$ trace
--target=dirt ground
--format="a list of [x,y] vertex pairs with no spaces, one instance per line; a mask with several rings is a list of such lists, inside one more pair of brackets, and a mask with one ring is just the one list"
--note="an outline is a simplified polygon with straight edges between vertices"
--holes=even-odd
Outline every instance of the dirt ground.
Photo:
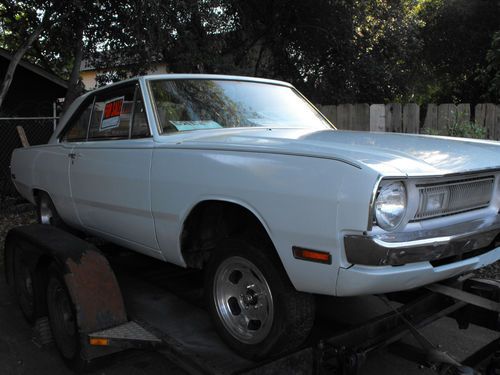
[[[3,248],[5,237],[9,230],[17,226],[30,224],[36,222],[36,215],[34,207],[30,205],[25,204],[18,206],[13,206],[0,212],[0,248],[4,249]],[[3,267],[3,251],[0,251],[0,267],[4,268]]]

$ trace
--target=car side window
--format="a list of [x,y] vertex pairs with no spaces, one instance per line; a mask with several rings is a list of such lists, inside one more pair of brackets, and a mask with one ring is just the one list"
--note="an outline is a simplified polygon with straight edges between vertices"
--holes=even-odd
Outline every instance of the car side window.
[[86,141],[87,136],[87,132],[89,121],[91,115],[93,104],[92,100],[90,103],[84,104],[81,109],[79,113],[71,121],[69,125],[61,138],[61,141],[66,142],[77,142]]
[[123,139],[129,139],[129,134],[134,100],[135,86],[128,87],[107,91],[97,95],[92,113],[89,129],[88,140]]
[[136,89],[136,95],[132,126],[131,138],[143,138],[151,136],[149,127],[146,116],[144,104],[140,91],[139,86]]

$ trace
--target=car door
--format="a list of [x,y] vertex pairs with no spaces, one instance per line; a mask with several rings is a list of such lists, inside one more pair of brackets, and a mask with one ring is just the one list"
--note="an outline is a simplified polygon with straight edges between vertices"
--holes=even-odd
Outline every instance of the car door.
[[153,256],[159,256],[151,208],[150,185],[149,177],[153,146],[153,141],[146,118],[139,86],[127,84],[96,93],[86,142],[76,143],[72,152],[73,156],[70,166],[70,177],[71,191],[81,225],[91,232],[123,245]]
[[69,168],[75,144],[86,139],[87,130],[93,103],[91,98],[87,98],[82,102],[68,121],[59,138],[57,143],[52,143],[40,148],[37,156],[34,161],[34,168],[37,172],[37,177],[36,186],[48,193],[55,206],[58,213],[67,224],[79,226],[79,222],[75,207],[71,198],[71,194],[69,172]]

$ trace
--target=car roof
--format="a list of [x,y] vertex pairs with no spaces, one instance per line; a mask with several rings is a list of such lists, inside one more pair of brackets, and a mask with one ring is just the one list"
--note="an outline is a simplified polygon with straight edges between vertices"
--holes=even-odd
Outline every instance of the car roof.
[[216,80],[233,80],[240,81],[264,83],[293,87],[290,83],[283,81],[275,80],[271,79],[254,77],[233,75],[202,74],[192,73],[185,73],[179,74],[168,73],[166,74],[155,74],[138,76],[113,83],[97,88],[86,93],[84,96],[104,90],[114,86],[118,86],[136,81],[143,80],[145,81],[167,79],[171,80],[182,79],[196,79],[205,80],[209,79]]
[[167,73],[169,74],[156,74],[139,76],[127,79],[94,89],[78,97],[72,104],[68,110],[60,120],[58,126],[49,141],[50,142],[56,139],[61,131],[66,125],[66,123],[80,105],[88,96],[110,88],[128,84],[134,82],[156,80],[167,79],[171,80],[182,79],[198,79],[227,80],[251,82],[273,84],[293,88],[293,85],[287,82],[263,78],[251,77],[246,76],[228,75],[206,74],[189,73],[175,74]]

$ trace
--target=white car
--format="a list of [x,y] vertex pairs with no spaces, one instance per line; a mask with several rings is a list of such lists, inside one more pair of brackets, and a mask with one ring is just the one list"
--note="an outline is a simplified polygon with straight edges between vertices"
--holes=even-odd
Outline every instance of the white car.
[[40,223],[70,226],[155,258],[182,266],[205,269],[207,302],[219,333],[231,347],[249,358],[259,358],[290,350],[303,343],[313,325],[315,310],[314,295],[351,296],[407,290],[476,270],[500,259],[500,144],[496,142],[412,135],[339,131],[288,83],[270,80],[229,76],[174,74],[139,77],[92,91],[76,100],[47,144],[14,150],[12,158],[12,178],[19,192],[38,206]]

